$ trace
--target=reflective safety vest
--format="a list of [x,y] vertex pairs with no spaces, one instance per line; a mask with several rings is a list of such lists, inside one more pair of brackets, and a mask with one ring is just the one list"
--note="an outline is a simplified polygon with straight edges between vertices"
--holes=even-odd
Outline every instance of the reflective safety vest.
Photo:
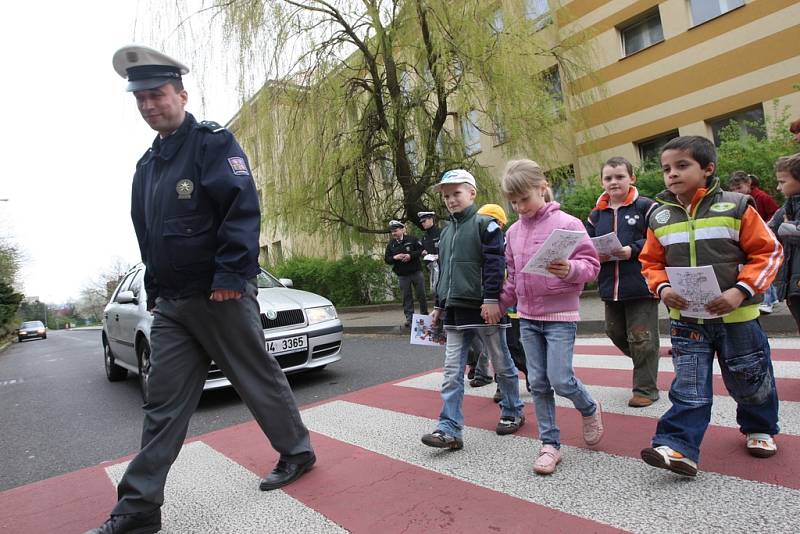
[[[651,212],[649,223],[652,230],[664,249],[667,266],[681,267],[712,266],[721,290],[726,291],[737,283],[739,270],[747,261],[747,255],[740,245],[739,233],[742,219],[748,206],[754,204],[750,196],[721,190],[719,180],[716,176],[711,182],[705,195],[696,206],[692,206],[693,213],[689,213],[672,192],[664,191],[655,197],[660,205]],[[688,322],[716,322],[735,323],[759,318],[758,304],[763,300],[761,294],[744,299],[740,307],[720,319],[699,319],[682,317],[679,310],[670,308],[670,318]]]

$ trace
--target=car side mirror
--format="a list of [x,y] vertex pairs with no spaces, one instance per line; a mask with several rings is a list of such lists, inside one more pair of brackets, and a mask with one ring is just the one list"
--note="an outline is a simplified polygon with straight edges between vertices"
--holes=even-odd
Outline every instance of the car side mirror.
[[123,291],[118,294],[116,298],[116,302],[120,304],[126,304],[130,303],[134,304],[138,304],[138,300],[132,291]]
[[280,278],[279,281],[280,283],[288,288],[292,288],[293,286],[293,282],[291,279],[285,278]]

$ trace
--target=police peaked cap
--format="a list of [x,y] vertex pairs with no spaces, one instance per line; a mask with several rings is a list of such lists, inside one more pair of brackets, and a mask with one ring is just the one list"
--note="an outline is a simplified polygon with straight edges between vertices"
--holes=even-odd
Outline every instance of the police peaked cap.
[[405,228],[405,225],[401,222],[397,220],[391,220],[389,223],[389,228],[392,229],[401,228]]
[[115,71],[129,82],[126,90],[130,92],[158,88],[172,80],[181,80],[181,76],[189,72],[188,67],[163,53],[145,46],[135,45],[129,45],[121,48],[115,52],[112,61]]

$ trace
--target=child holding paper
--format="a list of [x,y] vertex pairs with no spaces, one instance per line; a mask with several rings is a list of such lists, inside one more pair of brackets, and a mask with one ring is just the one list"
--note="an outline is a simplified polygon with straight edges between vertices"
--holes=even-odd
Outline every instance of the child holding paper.
[[[670,308],[672,352],[675,374],[669,394],[673,406],[660,418],[651,447],[641,450],[641,458],[650,465],[687,476],[696,476],[700,445],[711,418],[713,362],[716,352],[726,388],[737,404],[737,422],[746,438],[746,449],[751,455],[762,458],[774,455],[778,449],[772,436],[778,433],[778,401],[768,340],[758,321],[761,296],[771,283],[782,261],[782,247],[756,211],[749,196],[723,191],[716,175],[716,151],[713,142],[698,135],[674,138],[662,148],[661,161],[666,190],[655,197],[659,205],[650,215],[646,243],[639,256],[649,287]],[[704,306],[709,313],[722,317],[700,320],[681,314],[689,305],[671,286],[665,267],[694,267],[712,265],[722,294]]]
[[600,254],[599,294],[605,305],[606,333],[616,347],[633,360],[633,396],[627,401],[630,407],[647,407],[659,398],[657,383],[659,356],[658,301],[650,292],[642,273],[638,256],[645,242],[648,215],[655,204],[653,200],[640,196],[634,184],[636,180],[631,163],[623,157],[612,157],[601,167],[601,182],[605,191],[599,198],[585,225],[589,236],[593,238],[614,233],[622,247],[611,255]]
[[[543,171],[536,162],[529,160],[508,161],[502,181],[502,190],[520,217],[509,229],[506,235],[506,255],[507,276],[500,299],[502,310],[515,305],[520,321],[521,339],[524,350],[542,447],[534,464],[534,471],[539,474],[552,474],[560,460],[560,433],[556,423],[554,393],[570,399],[583,418],[583,438],[588,445],[596,445],[604,432],[600,405],[577,378],[572,365],[574,341],[579,317],[579,299],[584,283],[593,280],[599,271],[599,261],[595,250],[581,222],[576,218],[561,211],[558,203],[554,202]],[[525,267],[541,248],[547,237],[557,229],[580,231],[584,235],[568,259],[557,259],[549,263],[546,270],[551,276],[526,272]]]

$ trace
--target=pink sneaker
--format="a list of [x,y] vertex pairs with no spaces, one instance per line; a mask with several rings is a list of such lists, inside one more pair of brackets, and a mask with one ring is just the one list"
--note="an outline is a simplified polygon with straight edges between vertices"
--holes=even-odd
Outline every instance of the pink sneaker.
[[597,407],[595,413],[590,416],[582,418],[582,424],[583,436],[586,444],[591,446],[599,443],[602,438],[604,431],[602,416],[602,411],[600,403],[596,402]]
[[543,446],[540,451],[539,455],[534,464],[534,471],[539,474],[544,475],[552,474],[555,470],[557,465],[561,462],[561,458],[560,451],[553,446],[548,444]]

